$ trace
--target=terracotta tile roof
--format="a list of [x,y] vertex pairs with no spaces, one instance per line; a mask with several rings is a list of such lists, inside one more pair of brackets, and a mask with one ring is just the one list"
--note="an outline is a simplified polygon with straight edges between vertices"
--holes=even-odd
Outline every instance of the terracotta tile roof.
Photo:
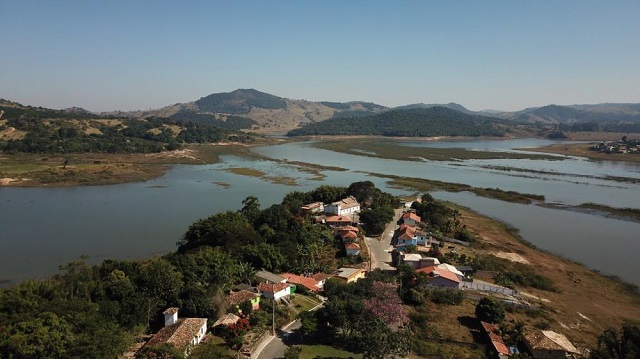
[[500,330],[497,325],[489,324],[491,323],[481,322],[481,323],[491,342],[494,348],[498,354],[505,355],[510,355],[510,351],[504,342],[502,336],[501,336],[495,332]]
[[316,273],[311,276],[312,278],[319,282],[328,278],[328,275],[324,273]]
[[319,286],[319,282],[313,278],[309,277],[302,276],[290,273],[281,273],[281,276],[285,277],[289,283],[298,285],[299,284],[312,291],[316,291],[320,290]]
[[257,295],[258,294],[245,290],[241,290],[239,291],[230,293],[227,297],[227,299],[229,303],[234,305],[238,305],[248,300],[254,299]]
[[178,312],[179,308],[177,307],[169,307],[171,308],[167,308],[163,313],[164,314],[168,314],[172,315]]
[[342,238],[342,239],[349,238],[357,238],[357,234],[355,232],[351,231],[342,231],[340,234]]
[[411,219],[418,223],[421,222],[421,217],[412,212],[408,212],[402,216],[403,220]]
[[325,218],[326,223],[344,223],[346,222],[351,223],[352,221],[352,219],[348,217],[344,216],[331,216]]
[[207,319],[201,318],[182,318],[172,325],[164,327],[148,341],[146,345],[160,345],[166,343],[174,346],[181,351],[185,351],[187,347],[198,334],[199,330],[205,325],[206,325]]
[[439,268],[434,266],[430,266],[422,268],[416,270],[415,272],[420,272],[425,273],[430,277],[432,278],[436,276],[439,276],[455,282],[460,284],[460,280],[456,274],[449,271],[443,268]]
[[360,245],[356,243],[346,243],[345,246],[346,249],[356,250],[360,250]]
[[347,225],[344,226],[338,227],[337,226],[336,230],[344,231],[348,231],[359,232],[359,228],[353,226]]
[[265,282],[258,284],[258,289],[263,292],[268,293],[276,293],[281,291],[290,286],[289,284],[285,283],[274,283],[276,284],[270,283],[263,283]]

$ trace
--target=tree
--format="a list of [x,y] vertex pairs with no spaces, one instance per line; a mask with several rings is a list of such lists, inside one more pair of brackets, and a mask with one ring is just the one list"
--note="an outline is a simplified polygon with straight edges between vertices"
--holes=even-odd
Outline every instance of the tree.
[[260,214],[260,206],[259,199],[254,196],[247,196],[242,202],[243,206],[239,213],[243,214],[249,222],[254,223]]
[[637,325],[623,324],[619,334],[615,329],[606,329],[598,338],[598,347],[593,349],[590,357],[593,359],[630,359],[640,357],[640,329]]
[[300,346],[296,345],[294,346],[288,347],[285,351],[284,355],[284,359],[298,359],[300,356],[302,349]]
[[383,232],[385,228],[387,223],[393,220],[394,212],[393,208],[387,207],[380,207],[375,209],[367,210],[362,210],[360,214],[360,220],[363,224],[363,228],[367,233],[367,235],[374,235],[379,234]]
[[505,311],[502,305],[497,301],[493,298],[489,297],[483,297],[480,301],[476,307],[475,312],[476,316],[479,320],[484,321],[490,323],[500,323],[504,320],[505,316]]
[[367,323],[367,330],[363,331],[359,343],[365,359],[383,359],[388,357],[405,356],[410,350],[412,345],[410,332],[407,330],[401,330],[395,331],[389,330],[389,326],[378,320],[374,320]]
[[355,197],[358,202],[363,205],[370,205],[375,194],[377,194],[377,189],[374,184],[370,181],[361,181],[357,182],[351,183],[346,192],[347,195]]
[[141,359],[184,359],[185,357],[184,353],[183,353],[171,344],[165,344],[167,343],[157,346],[144,346],[141,350],[136,353],[136,358]]

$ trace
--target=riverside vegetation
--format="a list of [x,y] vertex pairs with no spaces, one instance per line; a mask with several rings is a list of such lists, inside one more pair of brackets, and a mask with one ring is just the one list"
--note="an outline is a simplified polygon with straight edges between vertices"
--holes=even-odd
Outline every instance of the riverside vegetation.
[[[278,272],[330,272],[339,266],[353,262],[341,253],[341,242],[332,231],[300,213],[300,205],[315,201],[330,202],[351,194],[373,211],[383,212],[398,205],[398,200],[366,181],[353,183],[348,187],[321,186],[309,192],[291,192],[279,203],[263,209],[256,197],[246,197],[239,211],[221,212],[194,222],[179,240],[177,252],[145,260],[107,260],[91,267],[82,260],[62,265],[60,274],[44,280],[28,280],[11,288],[0,290],[0,350],[6,358],[111,358],[121,353],[143,333],[154,332],[161,326],[159,314],[168,306],[178,306],[184,316],[209,318],[212,322],[231,308],[224,300],[225,290],[237,283],[251,283],[257,268]],[[542,325],[561,331],[563,323],[572,326],[571,339],[584,346],[594,347],[602,328],[592,323],[605,323],[615,329],[626,320],[640,320],[638,293],[579,265],[527,247],[500,224],[471,212],[424,195],[414,207],[424,218],[428,230],[451,236],[462,234],[473,240],[473,247],[456,253],[433,253],[446,263],[471,265],[478,269],[494,270],[504,274],[498,280],[515,285],[544,300],[535,311],[509,311],[504,319],[507,326],[520,322],[529,325]],[[397,275],[374,271],[364,281],[347,285],[329,279],[326,295],[331,297],[323,310],[301,314],[279,304],[275,308],[277,326],[286,323],[296,315],[302,317],[302,333],[308,345],[338,345],[369,358],[412,351],[418,354],[440,353],[446,358],[479,358],[484,356],[481,350],[449,344],[447,340],[472,342],[473,323],[466,318],[474,315],[475,303],[461,292],[454,296],[448,291],[426,291],[418,284],[424,279],[405,267],[400,267]],[[228,357],[227,345],[238,345],[237,334],[226,333],[224,340],[203,344],[189,357]],[[271,301],[264,301],[262,310],[250,315],[247,330],[270,326]],[[373,231],[390,219],[385,216],[364,216],[364,231]],[[180,358],[181,354],[162,348],[148,348],[140,355],[145,359],[161,354],[168,358]],[[515,262],[493,256],[498,251],[515,252],[535,265]],[[584,313],[592,320],[573,327],[579,313]],[[400,322],[406,322],[411,330],[386,330]],[[445,342],[433,343],[425,338],[440,338]]]

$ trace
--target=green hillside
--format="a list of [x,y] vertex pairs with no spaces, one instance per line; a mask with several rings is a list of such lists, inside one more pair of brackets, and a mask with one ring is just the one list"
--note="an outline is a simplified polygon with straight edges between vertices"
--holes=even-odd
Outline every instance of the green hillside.
[[321,122],[307,125],[301,128],[290,131],[288,136],[331,135],[365,135],[388,136],[417,137],[442,136],[503,136],[504,132],[500,130],[498,126],[502,121],[496,118],[468,114],[442,107],[433,107],[424,109],[395,110],[372,116],[345,118],[336,118]]

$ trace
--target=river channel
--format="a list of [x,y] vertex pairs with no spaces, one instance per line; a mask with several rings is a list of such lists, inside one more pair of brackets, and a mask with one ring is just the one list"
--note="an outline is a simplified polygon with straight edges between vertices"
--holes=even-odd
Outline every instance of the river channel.
[[[258,197],[263,207],[279,202],[283,195],[293,190],[308,191],[322,184],[345,185],[355,181],[368,180],[396,195],[409,193],[387,188],[383,179],[369,176],[369,172],[424,178],[545,195],[548,202],[573,205],[591,202],[617,207],[639,208],[640,186],[637,182],[621,182],[611,178],[640,179],[640,164],[611,161],[595,161],[563,156],[558,160],[473,160],[442,162],[433,161],[411,162],[341,154],[311,147],[310,141],[255,148],[256,152],[270,158],[342,167],[349,171],[322,171],[326,177],[322,180],[293,166],[270,161],[224,156],[221,163],[210,165],[178,165],[161,177],[150,181],[117,185],[51,188],[0,188],[0,278],[7,286],[28,278],[42,278],[57,272],[57,266],[85,255],[92,264],[108,258],[131,259],[163,254],[176,249],[175,243],[193,221],[220,211],[240,209],[242,199],[250,195]],[[519,229],[523,238],[544,249],[583,263],[589,267],[640,285],[639,241],[640,223],[563,210],[502,202],[465,193],[435,192],[434,197],[449,200],[510,224]],[[552,141],[528,139],[499,141],[401,141],[398,146],[445,147],[487,151],[515,151],[555,143]],[[270,183],[259,178],[234,174],[224,170],[233,167],[249,167],[261,170],[271,176],[295,177],[297,186]]]

